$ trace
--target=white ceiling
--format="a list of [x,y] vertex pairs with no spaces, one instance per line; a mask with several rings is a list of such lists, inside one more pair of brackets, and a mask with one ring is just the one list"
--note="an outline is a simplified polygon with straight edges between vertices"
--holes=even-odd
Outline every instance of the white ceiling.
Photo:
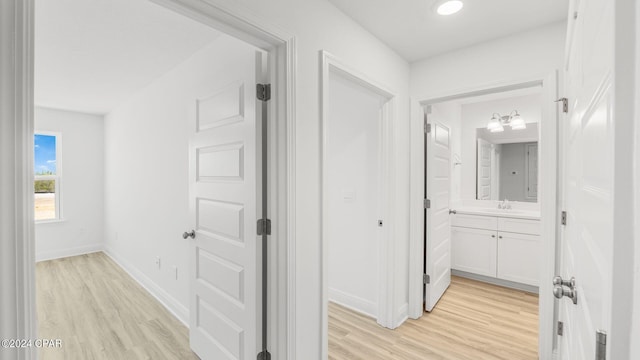
[[40,106],[99,114],[106,114],[127,98],[192,55],[220,35],[217,31],[145,0],[36,0],[35,66],[35,104]]
[[539,27],[566,19],[568,12],[568,0],[465,0],[463,9],[452,16],[438,16],[432,7],[437,0],[328,0],[393,49],[404,58],[411,62],[442,53]]

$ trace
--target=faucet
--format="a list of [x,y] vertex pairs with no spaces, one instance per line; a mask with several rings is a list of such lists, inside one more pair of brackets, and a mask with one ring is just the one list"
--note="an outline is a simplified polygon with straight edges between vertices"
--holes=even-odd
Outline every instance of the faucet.
[[509,201],[505,198],[503,201],[498,203],[498,209],[508,210],[512,209],[512,207]]

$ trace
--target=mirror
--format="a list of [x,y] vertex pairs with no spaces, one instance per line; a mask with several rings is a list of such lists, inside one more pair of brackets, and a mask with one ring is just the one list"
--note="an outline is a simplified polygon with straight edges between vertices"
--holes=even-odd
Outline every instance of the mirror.
[[485,128],[476,128],[476,181],[477,187],[476,196],[477,200],[509,200],[527,202],[537,202],[538,182],[538,148],[539,132],[537,123],[526,123],[526,129],[514,130],[507,127],[501,132],[491,132]]

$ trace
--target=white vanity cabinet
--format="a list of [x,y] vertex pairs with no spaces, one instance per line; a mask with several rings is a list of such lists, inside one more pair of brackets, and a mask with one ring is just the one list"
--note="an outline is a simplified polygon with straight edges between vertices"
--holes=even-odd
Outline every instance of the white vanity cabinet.
[[540,220],[486,215],[457,214],[452,217],[452,269],[468,273],[520,283],[533,286],[538,286],[540,259],[541,253]]

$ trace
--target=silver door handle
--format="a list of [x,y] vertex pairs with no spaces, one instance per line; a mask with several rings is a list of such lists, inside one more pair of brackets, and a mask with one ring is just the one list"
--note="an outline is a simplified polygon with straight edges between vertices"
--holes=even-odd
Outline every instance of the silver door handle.
[[559,276],[555,276],[553,279],[553,285],[556,286],[565,286],[571,288],[569,289],[574,289],[576,285],[576,284],[575,276],[568,280],[564,280],[563,278]]
[[[574,304],[577,304],[577,298],[578,296],[576,286],[576,282],[575,277],[571,277],[568,281],[559,276],[555,276],[552,281],[554,286],[553,292],[555,297],[559,299],[566,297],[570,298]],[[566,286],[569,289],[565,289]]]
[[571,299],[573,303],[573,304],[577,304],[577,299],[578,295],[576,289],[566,289],[559,285],[557,285],[556,287],[555,285],[553,292],[555,297],[559,299],[562,299],[563,297],[567,297]]
[[182,239],[187,239],[188,237],[192,237],[190,238],[195,239],[196,233],[195,235],[195,230],[191,230],[190,232],[184,232],[182,236],[184,238]]

